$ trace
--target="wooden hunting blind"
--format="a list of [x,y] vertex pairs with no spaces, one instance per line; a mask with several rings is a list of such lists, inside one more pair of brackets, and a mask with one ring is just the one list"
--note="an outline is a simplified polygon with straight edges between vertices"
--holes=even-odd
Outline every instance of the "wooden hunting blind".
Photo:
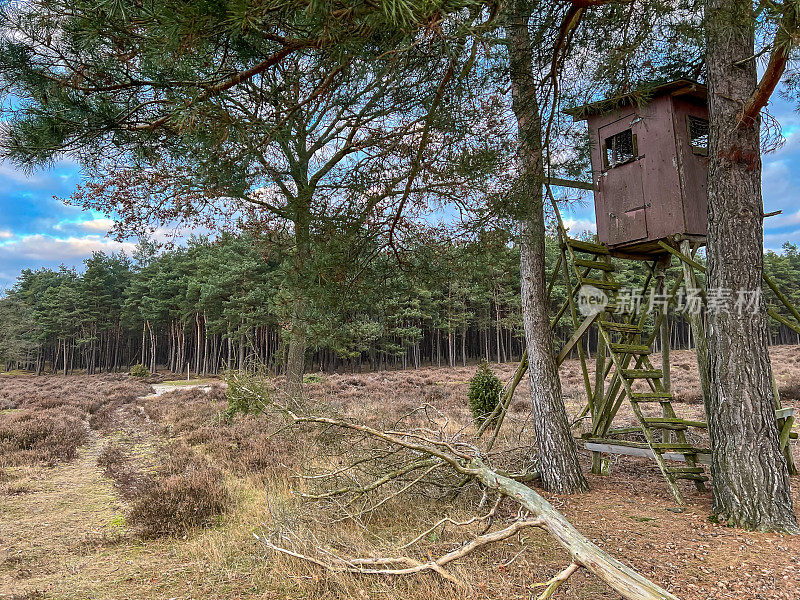
[[657,242],[684,239],[700,241],[705,238],[707,222],[707,204],[706,183],[709,131],[706,86],[687,80],[679,80],[638,92],[585,105],[566,111],[576,120],[587,120],[591,146],[591,159],[598,240],[614,250],[643,254],[664,252]]
[[[557,280],[562,278],[567,294],[550,326],[555,327],[564,316],[572,321],[572,333],[561,344],[556,358],[559,365],[577,350],[586,391],[586,405],[573,424],[580,429],[579,440],[592,455],[592,473],[602,474],[608,470],[608,454],[650,457],[656,462],[677,503],[684,503],[679,481],[687,480],[703,491],[709,478],[704,465],[711,464],[706,421],[680,417],[681,402],[672,396],[670,370],[670,302],[676,301],[680,290],[701,287],[695,272],[706,272],[695,253],[705,244],[707,220],[706,186],[709,134],[706,86],[687,80],[678,80],[640,92],[597,102],[566,111],[576,120],[587,120],[591,143],[592,183],[555,178],[546,179],[544,186],[555,213],[561,252],[547,289],[550,296]],[[570,238],[551,186],[594,190],[598,241]],[[797,474],[790,441],[799,437],[793,429],[795,408],[781,406],[777,386],[775,414],[780,446],[790,473]],[[662,304],[632,301],[631,291],[616,278],[622,260],[639,260],[649,267],[639,297],[663,298]],[[507,408],[528,364],[524,358],[497,406]],[[700,311],[686,313],[695,340],[705,339],[705,325]],[[763,279],[799,323],[800,314],[765,273]],[[591,330],[596,331],[595,369],[590,375],[586,342]],[[608,303],[600,305],[580,304],[585,290],[593,297],[601,290]],[[800,327],[770,308],[769,315],[800,334]],[[697,355],[699,373],[708,373],[705,352]],[[669,275],[669,267],[676,256],[683,267],[677,275]],[[704,399],[711,393],[708,380],[700,377]],[[650,358],[658,346],[660,366]],[[627,413],[619,414],[623,405],[630,407]]]

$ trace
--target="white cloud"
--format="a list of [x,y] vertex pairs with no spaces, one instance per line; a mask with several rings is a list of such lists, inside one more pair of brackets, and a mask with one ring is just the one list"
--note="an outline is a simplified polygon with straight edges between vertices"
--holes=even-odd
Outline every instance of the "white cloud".
[[587,219],[578,219],[568,218],[564,220],[564,225],[569,231],[573,235],[585,232],[594,233],[596,232],[596,224],[593,220]]
[[109,231],[113,226],[115,222],[111,219],[105,218],[97,218],[95,219],[81,222],[80,225],[81,228],[91,231],[97,231],[105,233]]
[[62,158],[50,167],[42,167],[29,172],[16,167],[8,161],[0,161],[0,181],[9,182],[17,185],[21,185],[28,189],[58,187],[52,184],[56,180],[64,184],[79,177],[78,163],[69,158]]
[[774,233],[765,232],[764,237],[764,246],[766,249],[779,250],[784,243],[788,241],[794,243],[800,242],[800,230],[782,232]]
[[13,238],[14,236],[13,232],[9,230],[0,230],[0,240],[5,240]]
[[790,227],[800,225],[800,209],[796,212],[790,213],[785,213],[767,218],[765,221],[765,226],[769,229],[774,229],[784,227]]
[[22,237],[0,245],[0,254],[8,258],[55,262],[72,262],[90,256],[93,251],[100,251],[108,253],[124,251],[131,255],[135,249],[135,244],[131,242],[119,242],[95,235],[80,237],[57,238],[41,234],[35,234]]

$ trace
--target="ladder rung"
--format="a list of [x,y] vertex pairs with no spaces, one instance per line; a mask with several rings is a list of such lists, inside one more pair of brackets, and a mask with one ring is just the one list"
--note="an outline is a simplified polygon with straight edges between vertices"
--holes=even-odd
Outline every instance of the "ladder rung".
[[671,474],[685,473],[692,474],[703,474],[706,470],[702,467],[667,467],[667,472]]
[[612,343],[610,345],[611,350],[615,352],[627,354],[632,354],[647,355],[651,353],[651,347],[644,345]]
[[669,392],[633,392],[631,395],[631,400],[637,402],[668,402],[674,398]]
[[584,259],[576,258],[575,263],[577,266],[609,272],[614,271],[615,269],[614,265],[610,263],[603,262]]
[[635,324],[625,323],[618,323],[610,321],[598,321],[599,325],[605,329],[611,331],[623,332],[630,333],[637,333],[641,334],[642,330],[639,326]]
[[651,418],[649,417],[645,419],[647,423],[658,424],[679,424],[683,425],[690,426],[690,423],[683,419],[675,417],[655,417]]
[[618,283],[609,281],[605,281],[593,279],[581,279],[581,285],[589,285],[602,290],[617,290],[622,286]]
[[705,482],[709,481],[709,477],[701,474],[689,473],[683,474],[674,474],[671,476],[675,479],[681,479],[701,481]]
[[679,431],[683,431],[688,429],[690,427],[688,425],[679,423],[652,423],[648,422],[647,424],[649,429],[657,429]]
[[621,370],[622,376],[628,379],[659,379],[663,377],[663,374],[661,370],[650,370],[628,369]]
[[605,255],[609,254],[609,249],[602,245],[569,238],[566,243],[574,249],[583,252]]

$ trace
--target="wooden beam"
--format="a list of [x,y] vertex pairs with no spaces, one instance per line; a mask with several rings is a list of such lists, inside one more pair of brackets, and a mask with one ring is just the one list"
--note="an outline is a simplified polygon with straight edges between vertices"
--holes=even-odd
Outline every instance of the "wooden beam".
[[[610,454],[636,456],[655,459],[654,453],[650,448],[640,447],[634,447],[625,445],[606,443],[586,442],[585,445],[586,450],[596,452],[602,452]],[[662,453],[661,455],[665,460],[685,462],[686,458],[683,454],[675,453]],[[696,463],[711,465],[711,454],[699,453],[696,456]]]
[[767,310],[768,315],[782,324],[799,334],[800,334],[800,326],[790,321],[778,313],[774,308],[768,307]]
[[560,366],[569,354],[574,346],[579,342],[594,322],[598,317],[600,313],[595,313],[595,314],[588,316],[581,324],[562,348],[557,357],[557,364]]
[[553,185],[555,186],[594,191],[593,183],[584,182],[553,177],[549,177],[545,179],[549,185]]
[[793,416],[789,416],[785,421],[782,428],[780,432],[779,440],[779,444],[782,451],[785,451],[788,446],[789,441],[792,431],[793,424],[795,419]]
[[795,319],[800,323],[800,312],[793,306],[789,300],[781,291],[769,276],[765,273],[763,273],[763,279],[778,298],[790,312]]
[[684,262],[689,265],[693,268],[703,273],[707,272],[706,271],[706,267],[700,263],[691,258],[680,251],[660,240],[658,242],[659,246],[668,252],[674,255]]

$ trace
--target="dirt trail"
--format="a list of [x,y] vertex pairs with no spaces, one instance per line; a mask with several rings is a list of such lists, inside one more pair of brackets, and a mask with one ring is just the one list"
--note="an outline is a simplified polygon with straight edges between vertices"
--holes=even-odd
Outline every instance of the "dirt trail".
[[121,511],[112,484],[101,475],[96,463],[103,443],[97,432],[90,430],[88,444],[81,448],[75,461],[52,468],[27,468],[19,471],[18,485],[24,485],[25,492],[3,498],[0,526],[0,544],[3,560],[0,564],[0,594],[12,595],[35,590],[43,592],[59,592],[53,585],[53,574],[66,581],[78,571],[86,568],[96,557],[89,553],[82,557],[83,550],[100,541],[118,537],[120,533]]
[[[131,536],[125,525],[124,508],[111,481],[103,475],[96,461],[107,439],[89,429],[89,439],[73,461],[53,467],[28,467],[15,470],[14,484],[26,492],[3,497],[0,506],[0,599],[51,599],[125,598],[138,599],[163,597],[158,592],[143,594],[136,591],[143,585],[151,587],[167,572],[181,572],[185,567],[163,551],[163,543],[144,544]],[[137,434],[140,447],[148,443],[146,432]]]
[[206,392],[212,389],[212,384],[184,384],[180,385],[172,384],[152,384],[153,393],[143,397],[141,399],[150,398],[160,396],[166,393],[176,391],[198,389]]
[[[198,588],[197,573],[204,569],[194,549],[196,542],[202,544],[202,535],[195,540],[140,540],[125,523],[125,506],[111,480],[106,477],[96,462],[105,445],[111,441],[123,441],[133,455],[146,462],[158,453],[165,441],[141,403],[117,405],[112,418],[113,427],[99,432],[87,426],[88,438],[74,460],[51,467],[39,466],[14,467],[5,469],[13,477],[9,483],[18,493],[0,496],[0,600],[62,599],[67,600],[157,600],[173,598],[192,598]],[[205,385],[177,386],[156,384],[153,395],[141,396],[140,400],[159,396],[169,391],[195,388],[208,389]]]

